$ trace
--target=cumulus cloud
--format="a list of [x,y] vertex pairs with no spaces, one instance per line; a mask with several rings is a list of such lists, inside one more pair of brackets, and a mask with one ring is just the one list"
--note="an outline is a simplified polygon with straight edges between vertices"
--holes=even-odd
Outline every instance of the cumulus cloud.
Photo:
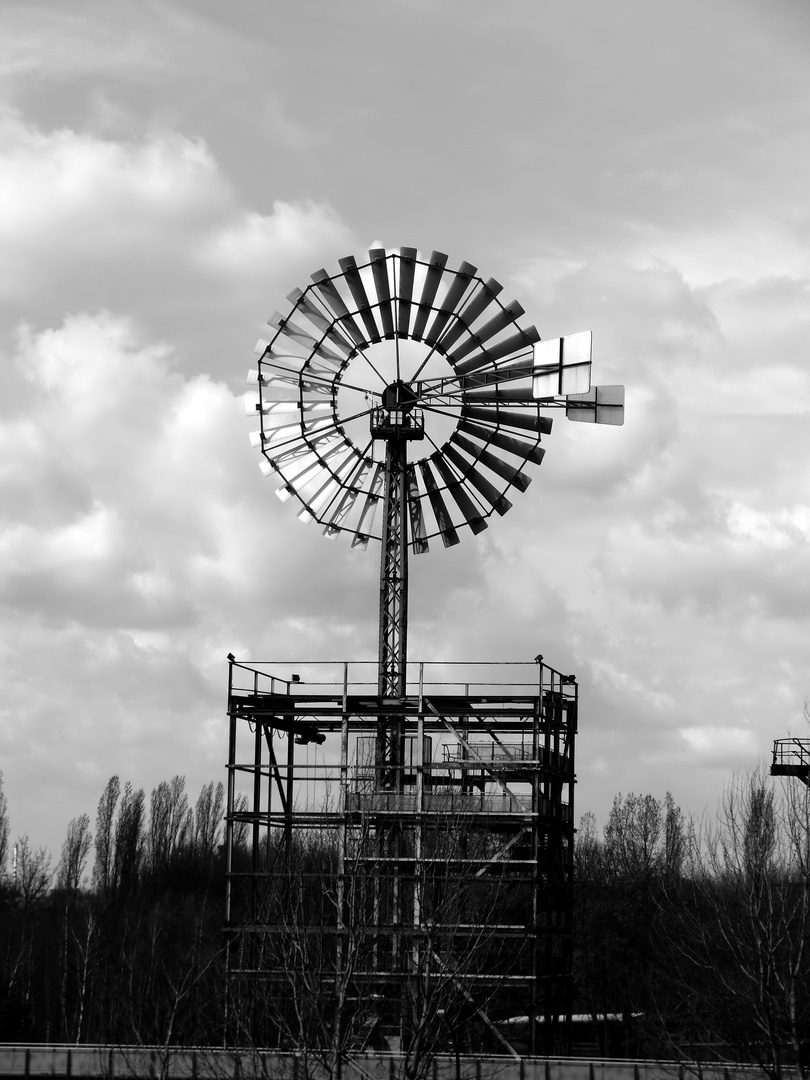
[[[171,347],[148,341],[127,317],[103,313],[70,316],[59,326],[43,331],[19,329],[13,362],[28,391],[0,422],[0,445],[5,450],[0,473],[0,605],[5,627],[2,646],[8,674],[5,699],[9,720],[2,737],[7,781],[15,799],[32,764],[70,806],[79,772],[103,784],[103,769],[127,771],[140,783],[157,783],[170,767],[201,783],[222,759],[221,714],[226,652],[248,656],[289,654],[309,656],[373,652],[373,560],[361,560],[345,546],[329,549],[322,537],[289,521],[287,533],[279,528],[272,494],[250,451],[240,398],[207,374],[187,378],[173,369]],[[370,602],[332,623],[329,617],[354,581]],[[58,728],[60,757],[73,762],[78,772],[60,773],[45,751]],[[41,825],[33,810],[30,828]]]
[[[275,200],[267,213],[244,208],[204,141],[167,132],[123,142],[65,128],[45,132],[7,111],[0,116],[0,239],[5,255],[0,272],[0,297],[13,312],[39,326],[52,326],[65,313],[103,308],[124,311],[138,319],[158,338],[168,333],[182,346],[174,361],[182,367],[234,373],[237,348],[249,356],[250,325],[258,326],[295,280],[312,271],[315,262],[352,248],[351,232],[328,204],[308,200],[292,203]],[[234,338],[230,325],[244,327],[244,338]]]
[[23,301],[52,282],[62,282],[80,268],[93,269],[118,264],[124,259],[157,263],[179,245],[187,248],[190,231],[197,232],[201,217],[220,216],[228,207],[227,188],[202,142],[173,135],[150,137],[138,143],[124,144],[65,129],[43,133],[8,113],[0,119],[0,239],[7,254],[0,276],[0,293],[6,301]]

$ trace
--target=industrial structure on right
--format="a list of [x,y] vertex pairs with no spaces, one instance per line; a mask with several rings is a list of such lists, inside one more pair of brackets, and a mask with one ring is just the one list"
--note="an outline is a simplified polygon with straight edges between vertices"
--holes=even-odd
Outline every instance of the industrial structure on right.
[[772,761],[770,771],[772,776],[795,776],[805,784],[810,785],[810,739],[790,738],[774,740]]

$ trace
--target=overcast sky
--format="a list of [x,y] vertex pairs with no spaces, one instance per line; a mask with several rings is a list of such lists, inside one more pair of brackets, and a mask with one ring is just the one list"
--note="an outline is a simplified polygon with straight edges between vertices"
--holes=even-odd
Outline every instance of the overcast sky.
[[545,337],[592,329],[595,382],[627,384],[627,416],[623,429],[556,423],[531,487],[483,535],[412,560],[410,654],[413,659],[530,660],[539,652],[582,686],[576,815],[592,809],[602,823],[615,792],[671,793],[686,811],[715,807],[727,776],[768,756],[773,738],[806,733],[801,714],[810,689],[810,344],[810,7],[805,0],[611,0],[138,0],[5,0],[0,48],[0,604],[3,680],[0,750],[13,832],[58,851],[68,819],[94,808],[111,773],[147,789],[179,772],[192,790],[226,775],[226,654],[264,659],[376,657],[378,552],[326,540],[276,499],[249,443],[241,395],[267,316],[315,270],[377,245],[439,249],[501,281]]

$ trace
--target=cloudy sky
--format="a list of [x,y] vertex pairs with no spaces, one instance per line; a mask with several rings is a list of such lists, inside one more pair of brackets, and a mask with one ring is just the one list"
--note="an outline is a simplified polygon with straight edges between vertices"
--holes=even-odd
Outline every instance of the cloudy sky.
[[68,818],[94,808],[112,772],[147,789],[178,772],[193,790],[224,775],[226,654],[262,659],[375,658],[377,557],[300,524],[260,472],[244,416],[245,377],[268,315],[315,270],[377,245],[439,249],[501,281],[545,337],[592,329],[596,382],[627,384],[627,425],[603,429],[557,420],[532,486],[486,533],[412,562],[410,653],[413,659],[530,660],[539,652],[582,685],[576,815],[592,809],[602,822],[615,792],[672,793],[685,810],[713,808],[730,773],[768,755],[773,738],[803,732],[802,706],[810,691],[810,285],[810,7],[805,1],[601,0],[158,0],[5,0],[0,55],[0,602],[3,681],[0,753],[13,831],[58,851]]

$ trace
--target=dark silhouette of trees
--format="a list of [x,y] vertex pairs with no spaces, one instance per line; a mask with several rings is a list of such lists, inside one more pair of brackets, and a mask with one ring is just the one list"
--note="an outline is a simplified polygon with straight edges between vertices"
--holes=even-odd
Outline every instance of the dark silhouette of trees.
[[73,898],[78,892],[83,878],[86,863],[92,843],[89,815],[83,814],[69,822],[65,839],[63,843],[60,861],[57,870],[57,888]]
[[[95,839],[91,834],[89,815],[80,815],[69,823],[56,873],[52,875],[47,851],[34,848],[26,835],[16,842],[16,873],[0,876],[0,1041],[145,1042],[160,1046],[183,1042],[221,1044],[224,1008],[221,929],[224,870],[221,852],[223,785],[205,784],[193,810],[189,807],[183,776],[158,785],[149,801],[154,813],[148,819],[145,793],[114,775],[106,784],[97,807]],[[0,840],[7,836],[6,803],[0,800]],[[87,882],[87,866],[94,838],[95,848],[91,880]]]
[[[575,848],[576,923],[575,928],[575,980],[578,1011],[591,1017],[594,1040],[603,1055],[654,1056],[659,1044],[656,1026],[649,1021],[666,1007],[660,999],[668,978],[660,945],[662,912],[661,902],[667,888],[680,879],[688,833],[682,815],[669,793],[662,802],[651,795],[616,795],[601,838],[592,815],[583,818]],[[604,1016],[620,1016],[621,1022],[605,1023]]]
[[6,880],[7,870],[8,851],[10,832],[10,827],[8,813],[7,800],[3,788],[3,773],[0,769],[0,889],[2,889]]
[[[314,831],[306,840],[267,846],[268,876],[262,917],[283,931],[266,937],[253,970],[270,969],[273,978],[233,984],[227,1001],[222,916],[224,908],[223,785],[209,782],[192,801],[180,776],[157,785],[150,796],[114,775],[101,793],[92,834],[89,814],[70,821],[54,873],[49,855],[23,835],[11,847],[8,808],[0,785],[0,1040],[140,1044],[168,1049],[177,1044],[222,1045],[228,1015],[231,1039],[247,1047],[266,1044],[294,1049],[333,1075],[359,1049],[374,1047],[382,1009],[379,989],[368,982],[375,939],[373,871],[362,835],[344,858],[359,865],[340,882],[337,837]],[[576,842],[575,1012],[590,1016],[592,1040],[600,1055],[679,1058],[691,1061],[756,1062],[771,1080],[810,1058],[810,788],[791,780],[783,786],[757,772],[731,778],[717,813],[698,826],[685,818],[669,796],[617,795],[603,829],[586,814]],[[508,894],[485,871],[461,881],[452,867],[486,853],[487,836],[465,835],[456,822],[430,838],[431,854],[445,853],[446,874],[414,864],[413,905],[421,920],[420,943],[401,941],[401,960],[409,972],[402,1037],[402,1077],[419,1080],[440,1048],[465,1051],[465,993],[492,1017],[492,1049],[498,1047],[498,1018],[512,1016],[508,988],[492,981],[487,1001],[480,998],[478,974],[495,971],[498,960],[484,933],[471,941],[468,925],[485,922],[487,906],[517,924],[524,897]],[[235,853],[235,866],[250,866],[247,849]],[[237,848],[248,843],[244,829],[235,831]]]
[[668,896],[668,938],[670,963],[675,981],[684,989],[681,1014],[697,1040],[719,1047],[729,1059],[755,1061],[772,1080],[779,1080],[788,1066],[795,1067],[810,1036],[810,792],[801,784],[787,784],[782,791],[759,771],[734,776],[726,788],[716,821],[708,822],[693,841],[679,891]]
[[120,792],[120,778],[116,775],[110,778],[99,801],[96,819],[95,848],[95,861],[93,875],[93,882],[96,890],[105,898],[112,889],[114,848],[114,835],[113,830],[115,810]]

